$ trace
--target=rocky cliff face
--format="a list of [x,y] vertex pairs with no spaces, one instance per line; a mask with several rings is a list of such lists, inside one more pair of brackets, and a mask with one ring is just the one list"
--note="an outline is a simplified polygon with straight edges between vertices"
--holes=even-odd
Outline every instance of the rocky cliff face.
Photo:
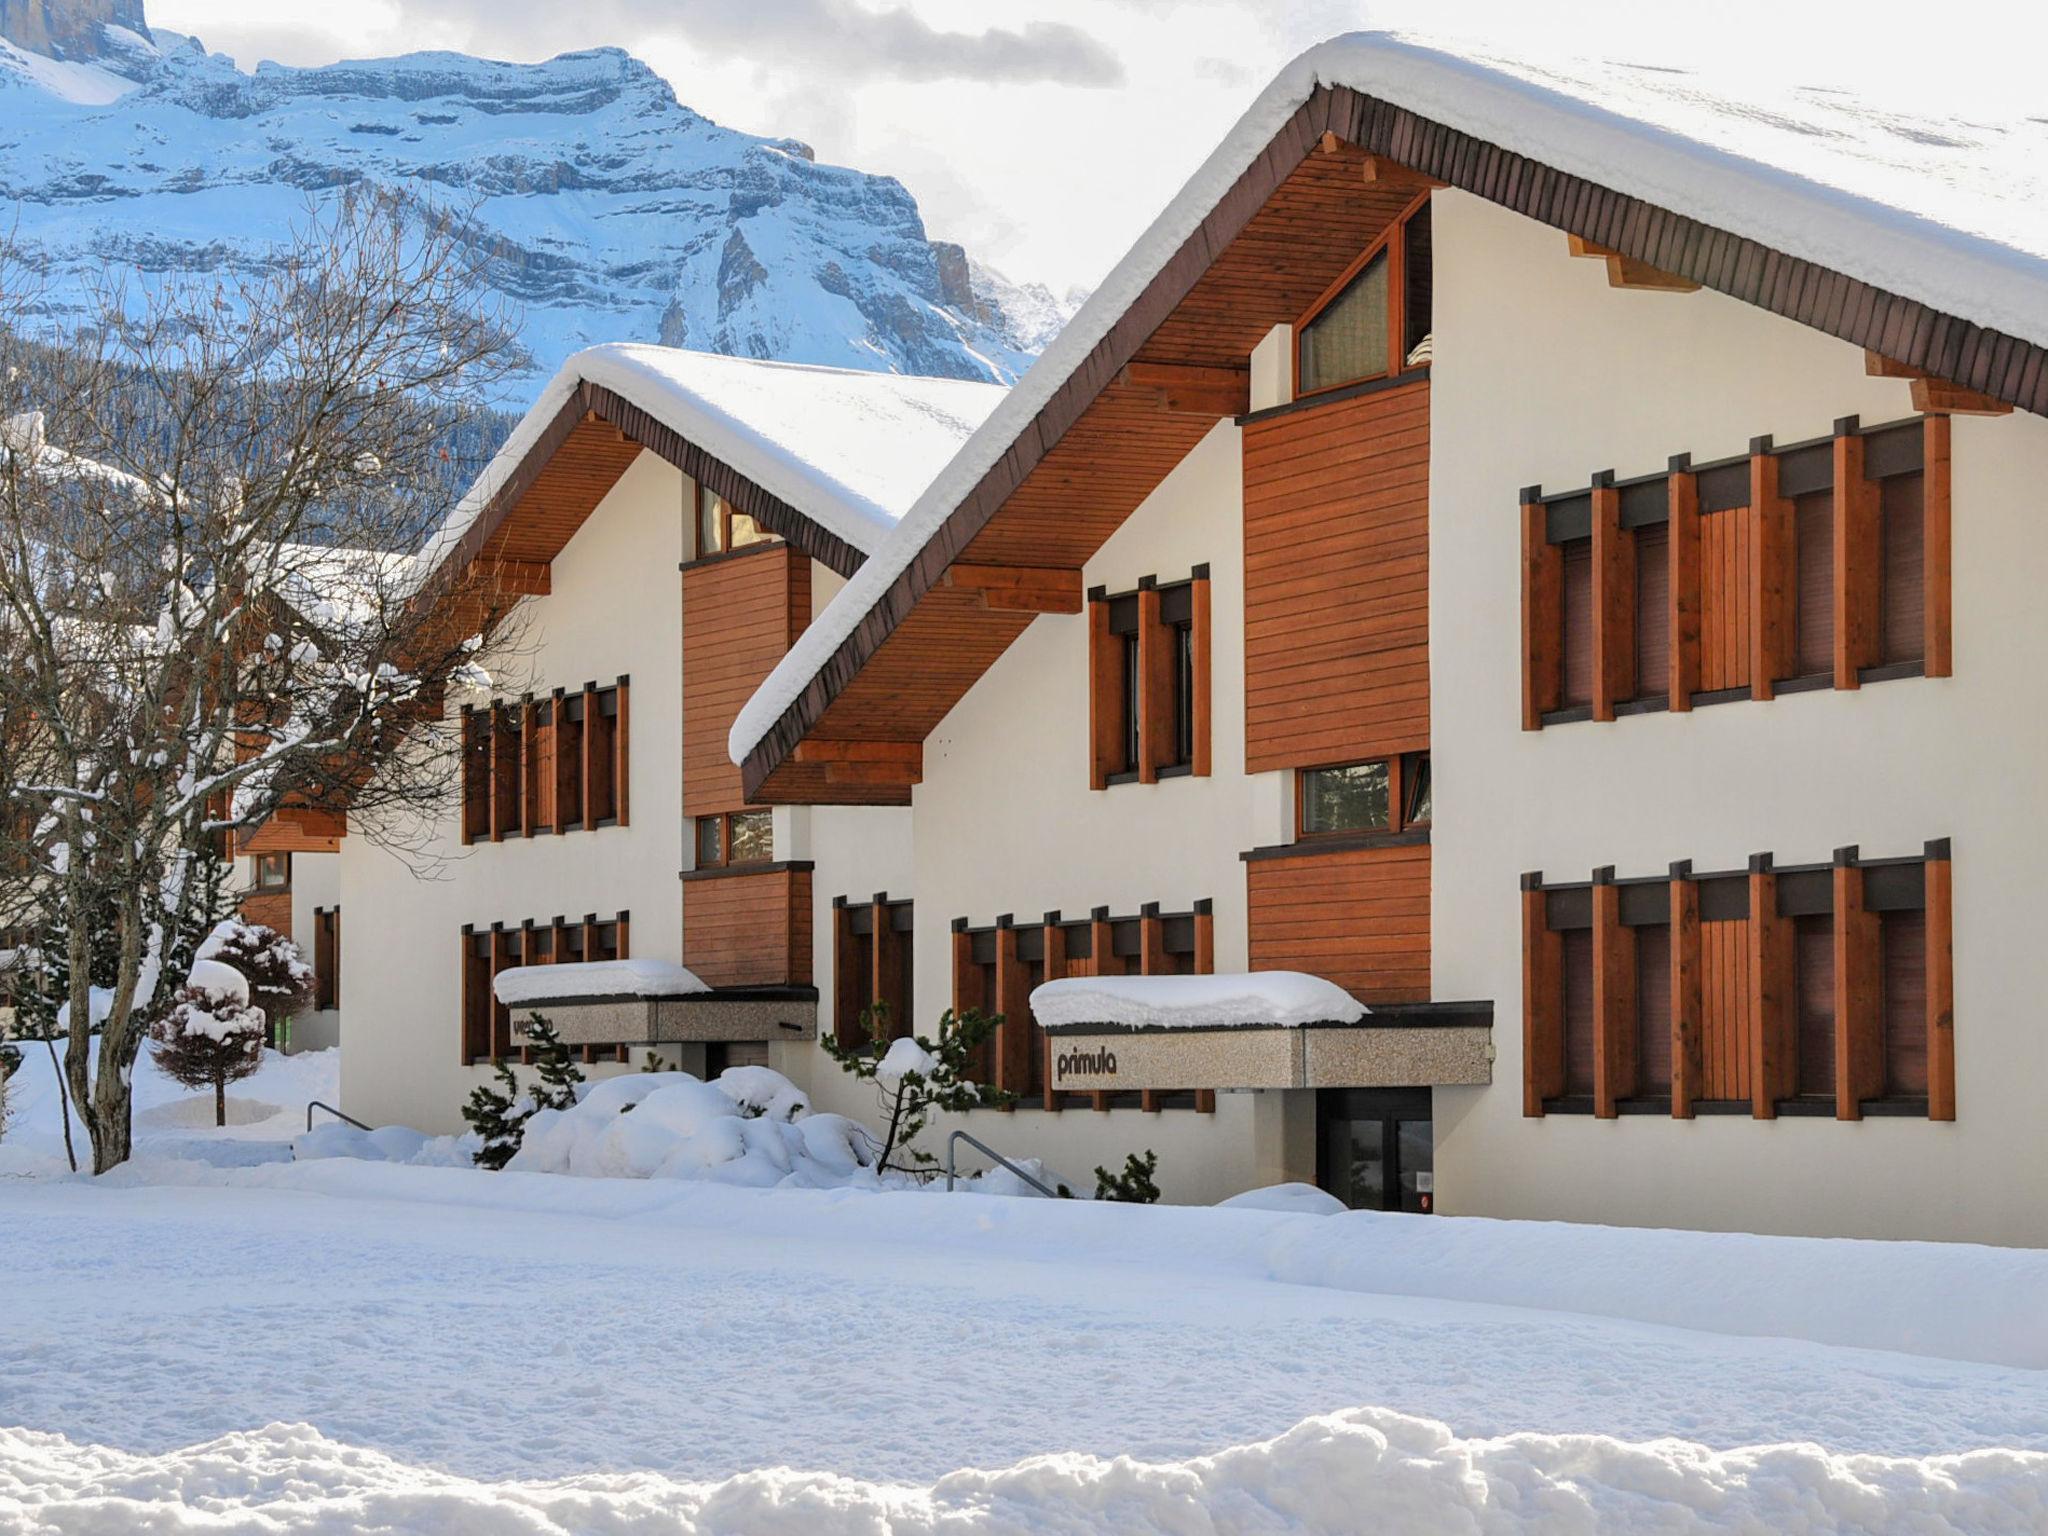
[[896,180],[818,163],[807,145],[724,129],[681,104],[664,80],[622,50],[598,49],[522,66],[438,52],[303,70],[266,64],[250,75],[186,37],[146,30],[138,0],[0,0],[0,212],[42,263],[57,310],[76,304],[85,275],[115,262],[149,272],[230,270],[254,266],[306,204],[351,183],[377,183],[474,210],[502,250],[495,281],[520,307],[535,366],[525,390],[579,345],[639,338],[727,353],[945,376],[1010,380],[1030,362],[1072,303],[1007,281],[927,236],[916,202]]

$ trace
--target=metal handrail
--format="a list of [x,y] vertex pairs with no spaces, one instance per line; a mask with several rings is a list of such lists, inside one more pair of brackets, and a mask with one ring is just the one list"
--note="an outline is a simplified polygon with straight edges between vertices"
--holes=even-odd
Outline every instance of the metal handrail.
[[374,1128],[346,1114],[333,1106],[321,1101],[310,1101],[307,1106],[306,1121],[306,1129],[309,1134],[313,1128],[314,1110],[324,1110],[338,1119],[362,1131],[371,1132]]
[[954,1188],[956,1173],[955,1145],[963,1140],[1035,1189],[1046,1198],[1060,1198],[1058,1192],[988,1145],[964,1130],[954,1130],[947,1138],[945,1156],[946,1189],[950,1193]]

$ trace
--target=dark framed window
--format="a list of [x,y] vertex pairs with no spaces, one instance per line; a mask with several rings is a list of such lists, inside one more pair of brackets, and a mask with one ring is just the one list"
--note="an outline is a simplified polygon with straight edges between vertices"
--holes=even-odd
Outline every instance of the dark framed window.
[[630,678],[623,676],[604,688],[592,681],[575,691],[556,689],[551,696],[495,701],[483,708],[464,707],[461,726],[461,830],[463,843],[630,824]]
[[1302,838],[1375,832],[1396,832],[1419,829],[1431,823],[1433,795],[1429,754],[1411,753],[1392,757],[1298,771],[1296,802],[1297,835]]
[[698,489],[698,557],[730,551],[756,544],[777,541],[777,536],[761,528],[752,516],[735,510],[726,500],[708,487],[700,485]]
[[292,884],[291,856],[289,852],[257,854],[254,860],[254,874],[255,888],[260,891],[285,891],[290,889]]
[[[630,958],[630,913],[622,910],[608,920],[588,913],[579,921],[558,915],[549,920],[528,919],[517,924],[464,925],[461,931],[461,993],[460,1058],[463,1065],[506,1058],[518,1050],[521,1060],[530,1060],[531,1049],[518,1041],[511,1008],[495,999],[494,984],[498,973],[511,967],[615,960]],[[626,1059],[626,1045],[583,1045],[582,1060]]]
[[1188,774],[1203,776],[1209,772],[1207,697],[1209,686],[1209,567],[1200,565],[1187,580],[1158,586],[1148,576],[1136,591],[1110,596],[1100,588],[1090,593],[1092,782],[1095,787]]
[[705,815],[696,818],[697,868],[727,867],[772,862],[772,813],[766,808]]
[[1428,196],[1426,192],[1409,205],[1298,321],[1295,330],[1295,381],[1297,397],[1358,382],[1395,375],[1427,364],[1433,288]]

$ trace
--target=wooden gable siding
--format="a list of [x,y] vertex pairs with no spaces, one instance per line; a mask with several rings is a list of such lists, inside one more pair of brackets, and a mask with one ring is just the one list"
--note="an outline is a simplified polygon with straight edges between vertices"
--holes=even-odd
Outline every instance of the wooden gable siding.
[[805,862],[752,870],[707,872],[684,881],[683,940],[684,964],[712,987],[810,984],[812,976],[812,868]]
[[1429,745],[1428,571],[1429,386],[1426,380],[1248,424],[1244,439],[1246,765],[1249,772],[1338,762],[1424,749]]
[[[1359,188],[1360,151],[1478,196],[1614,252],[2035,413],[2048,415],[2048,350],[1529,159],[1388,102],[1342,87],[1318,86],[1189,234],[1156,276],[1003,452],[749,755],[745,776],[763,799],[839,799],[818,774],[791,773],[794,745],[806,735],[851,736],[864,715],[940,657],[937,635],[919,634],[896,646],[948,563],[983,534],[1027,479],[1049,468],[1044,488],[1064,515],[1096,500],[1088,456],[1066,453],[1067,440],[1142,350],[1158,342],[1157,358],[1190,361],[1241,318],[1251,341],[1198,360],[1238,365],[1269,326],[1290,319],[1323,288],[1313,285],[1292,310],[1277,301],[1290,276],[1265,283],[1252,260],[1232,268],[1231,280],[1211,283],[1198,309],[1195,291],[1226,264],[1254,229],[1276,265],[1311,256],[1324,233],[1350,249],[1323,277],[1324,287],[1371,237],[1355,228],[1373,187]],[[904,700],[890,739],[921,740],[1023,626],[992,615],[968,619],[982,662],[954,665],[921,707]],[[1298,176],[1326,176],[1343,195],[1278,229],[1259,217]],[[1210,424],[1186,417],[1187,447]],[[841,709],[857,678],[864,683],[858,704]],[[1339,141],[1336,154],[1318,152],[1326,132]],[[1241,309],[1219,323],[1215,303]]]
[[253,925],[260,924],[271,928],[287,939],[292,939],[292,896],[289,890],[277,891],[253,892],[244,896],[239,903],[239,912],[243,921]]
[[750,546],[734,554],[691,564],[682,574],[684,814],[694,816],[737,809],[745,804],[738,768],[729,759],[727,739],[737,712],[807,625],[810,614],[810,559],[790,544],[776,543]]
[[1420,845],[1305,852],[1301,856],[1260,858],[1247,862],[1249,969],[1254,970],[1298,970],[1325,977],[1368,1004],[1427,1001],[1430,994],[1430,848]]

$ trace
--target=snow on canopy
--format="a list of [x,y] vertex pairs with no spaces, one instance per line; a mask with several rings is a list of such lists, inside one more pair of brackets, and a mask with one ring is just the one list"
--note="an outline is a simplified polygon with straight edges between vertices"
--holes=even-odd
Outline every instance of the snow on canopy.
[[627,997],[668,998],[708,992],[711,988],[695,974],[681,965],[653,959],[623,959],[511,967],[497,974],[494,985],[497,1001],[511,1007],[540,1001],[563,1002]]
[[826,607],[738,714],[728,736],[731,758],[742,763],[949,516],[982,480],[1318,86],[1346,86],[1558,169],[2042,346],[2048,339],[2048,119],[1918,116],[1832,88],[1776,89],[1750,76],[1721,77],[1702,70],[1586,60],[1543,63],[1408,34],[1373,32],[1340,36],[1309,50],[1287,65],[904,517],[890,539]]
[[1211,1029],[1258,1026],[1281,1027],[1357,1023],[1369,1011],[1346,991],[1325,979],[1302,972],[1266,971],[1232,975],[1172,975],[1068,978],[1042,983],[1030,995],[1030,1012],[1042,1026],[1099,1025],[1142,1030]]
[[586,380],[620,395],[864,554],[875,550],[936,474],[1006,395],[1002,385],[749,359],[639,343],[615,343],[584,349],[567,360],[433,539],[423,557],[429,568],[446,555],[515,470],[580,383]]

